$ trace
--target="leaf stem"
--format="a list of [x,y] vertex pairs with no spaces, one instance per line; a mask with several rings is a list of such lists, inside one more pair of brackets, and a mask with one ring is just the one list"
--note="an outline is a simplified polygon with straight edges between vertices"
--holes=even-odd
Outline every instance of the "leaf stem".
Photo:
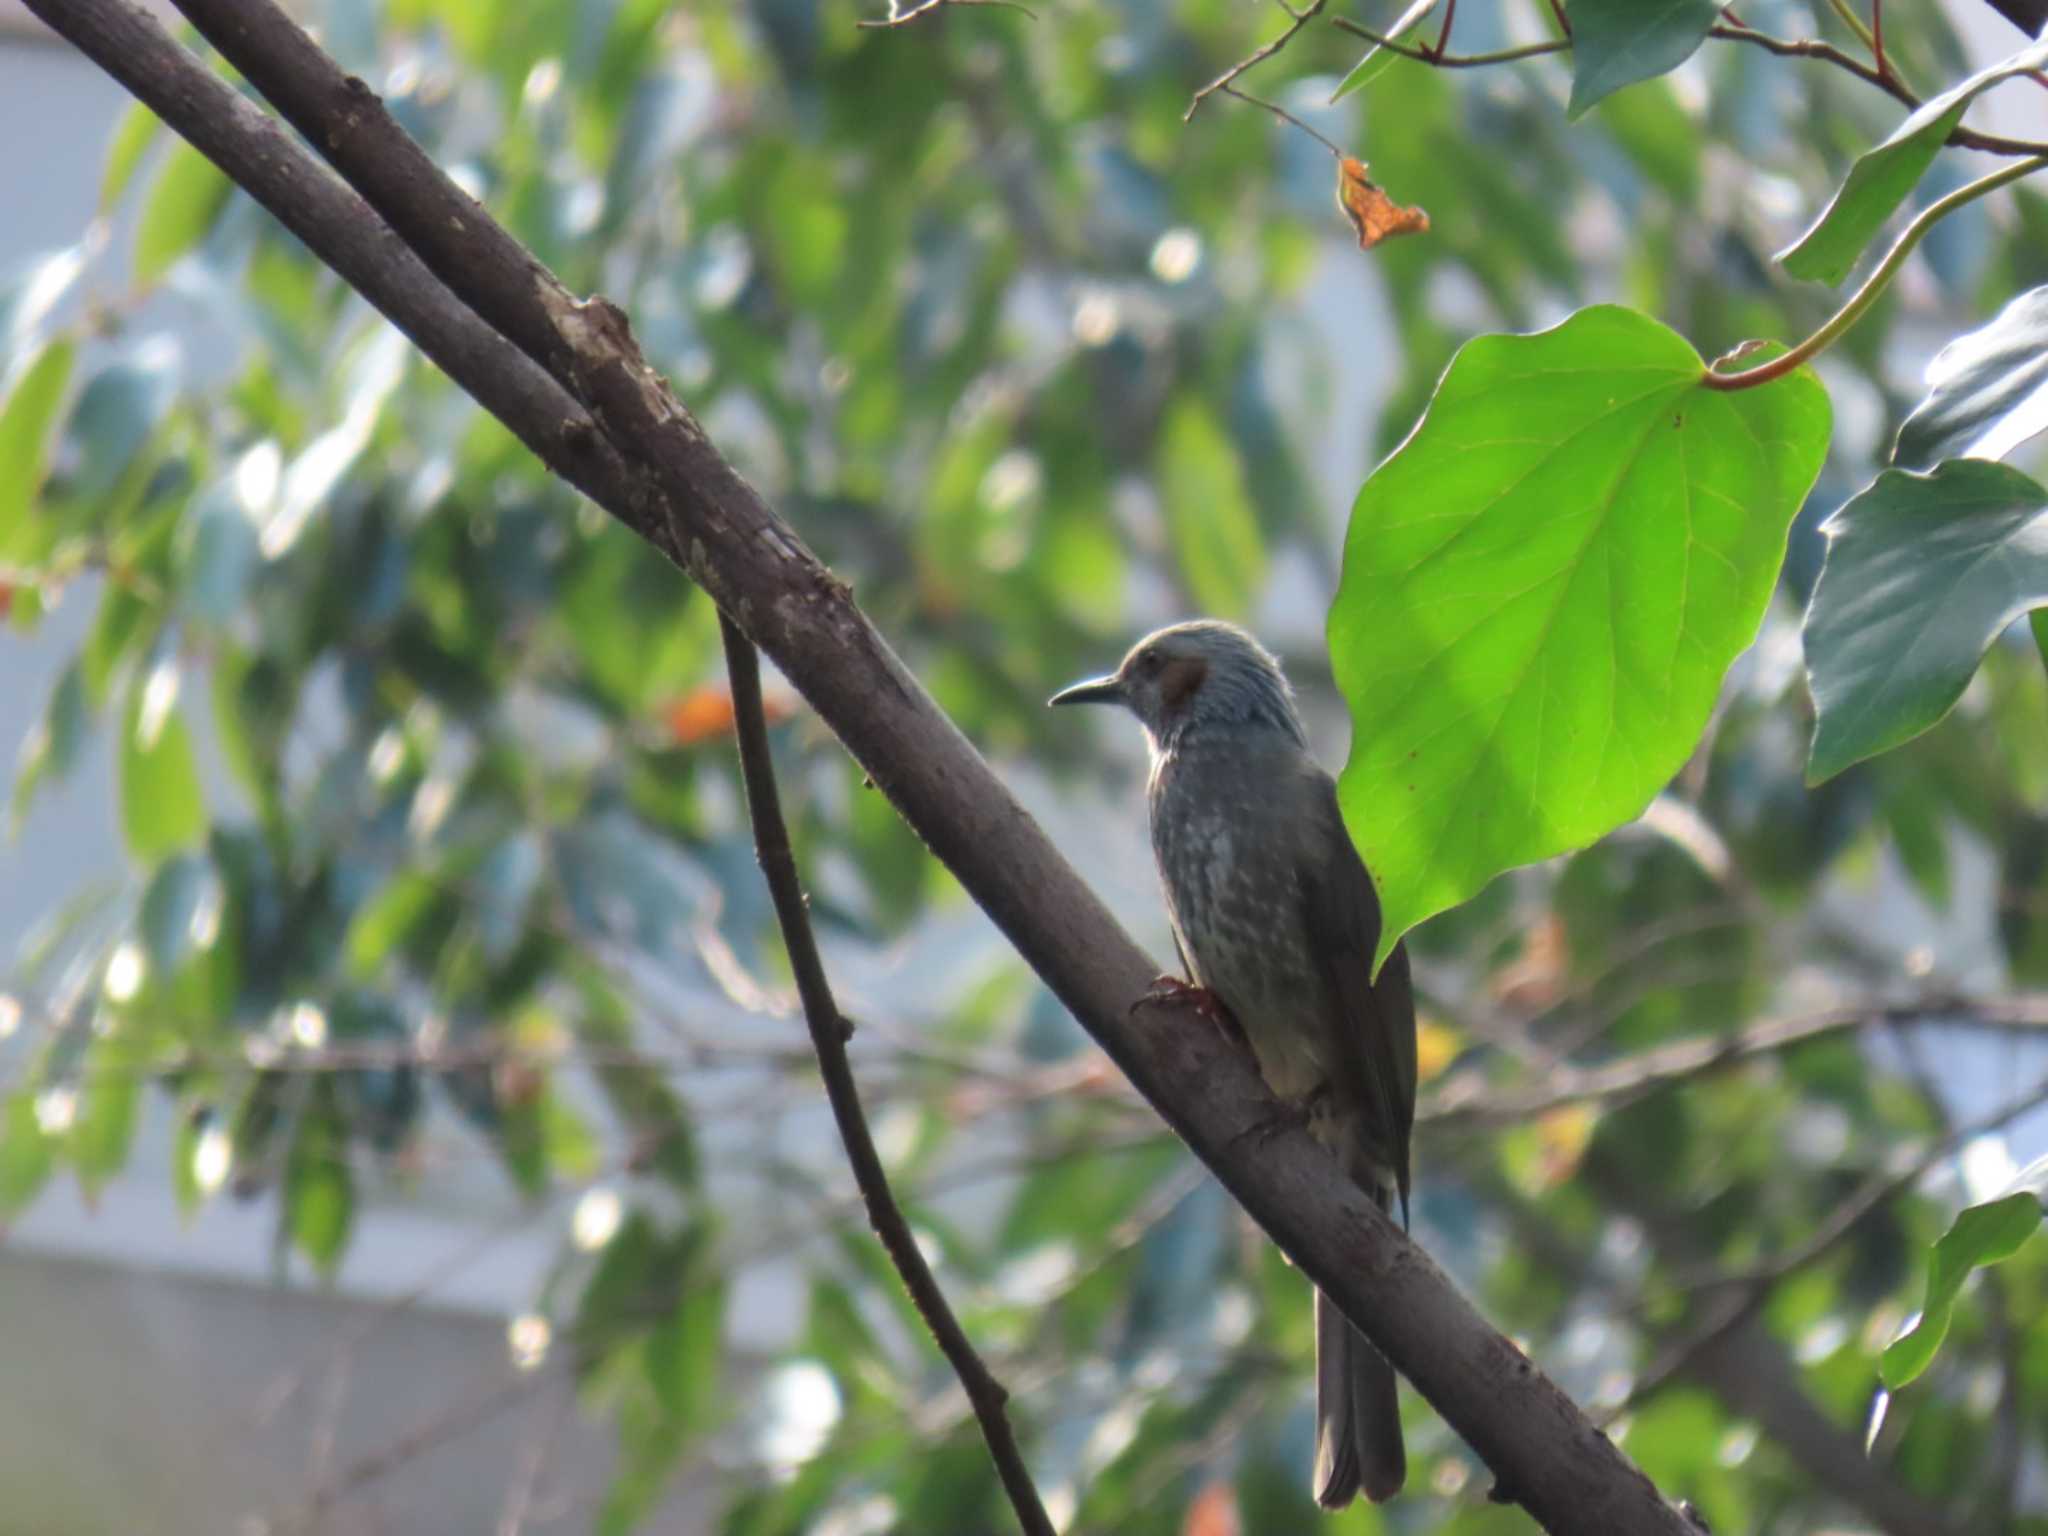
[[1877,300],[1922,238],[1948,214],[2014,181],[2048,166],[2048,155],[2038,155],[2027,160],[2015,162],[1963,186],[1929,205],[1907,226],[1855,293],[1824,323],[1796,347],[1762,364],[1733,373],[1719,373],[1710,365],[1703,376],[1704,387],[1719,390],[1740,390],[1769,383],[1796,370],[1844,334]]
[[1831,7],[1844,24],[1875,57],[1877,53],[1877,46],[1872,30],[1855,11],[1849,0],[1830,0]]
[[1507,63],[1571,49],[1568,37],[1487,52],[1460,55],[1442,54],[1398,41],[1344,16],[1339,15],[1329,18],[1332,26],[1404,58],[1444,68],[1472,68]]
[[1340,146],[1306,122],[1272,101],[1252,94],[1233,84],[1223,84],[1218,89],[1221,94],[1228,95],[1269,112],[1280,120],[1307,134],[1327,149],[1340,161],[1345,158],[1345,151]]

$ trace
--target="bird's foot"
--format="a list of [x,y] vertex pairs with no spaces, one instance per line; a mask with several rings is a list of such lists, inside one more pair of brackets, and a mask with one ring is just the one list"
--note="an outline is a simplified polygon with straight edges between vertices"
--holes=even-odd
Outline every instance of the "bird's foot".
[[1250,1140],[1262,1147],[1280,1134],[1308,1127],[1329,1098],[1330,1090],[1325,1083],[1298,1098],[1270,1097],[1261,1101],[1260,1112],[1253,1122],[1235,1135],[1234,1141]]
[[1248,1041],[1241,1027],[1219,995],[1212,990],[1174,976],[1162,974],[1155,979],[1151,988],[1130,1006],[1132,1015],[1145,1007],[1189,1006],[1210,1021],[1226,1039],[1241,1049],[1249,1049]]

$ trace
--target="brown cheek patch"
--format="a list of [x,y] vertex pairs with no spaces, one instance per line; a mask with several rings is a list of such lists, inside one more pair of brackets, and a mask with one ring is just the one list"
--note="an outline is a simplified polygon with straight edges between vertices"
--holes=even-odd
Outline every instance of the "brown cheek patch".
[[1168,712],[1175,713],[1181,710],[1205,680],[1208,672],[1207,664],[1199,659],[1185,658],[1170,662],[1161,674],[1160,687],[1162,700]]

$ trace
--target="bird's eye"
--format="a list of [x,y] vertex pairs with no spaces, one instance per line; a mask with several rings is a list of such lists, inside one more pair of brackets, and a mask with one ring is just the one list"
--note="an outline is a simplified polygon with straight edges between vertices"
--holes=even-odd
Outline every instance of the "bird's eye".
[[1163,656],[1157,652],[1147,652],[1139,658],[1139,670],[1148,675],[1153,675],[1159,672],[1163,664]]

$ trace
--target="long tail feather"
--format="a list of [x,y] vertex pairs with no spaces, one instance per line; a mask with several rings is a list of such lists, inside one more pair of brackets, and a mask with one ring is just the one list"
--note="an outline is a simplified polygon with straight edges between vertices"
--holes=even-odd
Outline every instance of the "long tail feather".
[[1315,1297],[1317,1356],[1317,1428],[1314,1473],[1315,1497],[1324,1508],[1344,1508],[1360,1491],[1376,1503],[1398,1494],[1405,1480],[1405,1453],[1399,1420],[1395,1373],[1374,1347],[1318,1292]]

